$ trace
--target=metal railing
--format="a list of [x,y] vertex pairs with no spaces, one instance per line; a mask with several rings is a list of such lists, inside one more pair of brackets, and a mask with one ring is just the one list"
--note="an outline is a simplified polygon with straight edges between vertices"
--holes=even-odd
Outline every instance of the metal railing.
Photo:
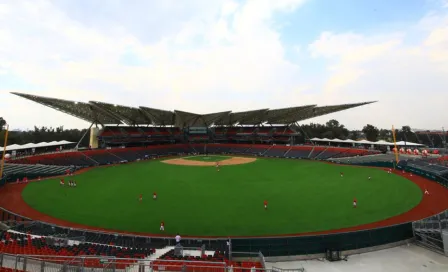
[[446,254],[445,249],[444,242],[442,236],[443,230],[448,230],[448,210],[447,210],[435,215],[416,221],[412,223],[412,226],[416,244],[427,248],[442,254]]
[[14,271],[47,272],[81,272],[86,271],[99,272],[103,271],[112,272],[124,272],[133,271],[137,272],[152,271],[183,271],[220,272],[234,271],[273,272],[282,272],[305,271],[303,267],[296,269],[283,269],[274,267],[270,269],[263,267],[256,267],[249,263],[244,261],[231,263],[223,261],[221,262],[181,260],[170,260],[156,259],[158,260],[142,259],[118,258],[107,256],[80,256],[76,257],[64,256],[24,255],[16,255],[0,253],[0,269],[5,268]]
[[[40,221],[35,221],[29,218],[20,215],[0,207],[0,221],[7,222],[16,222],[16,225],[22,225],[39,224],[43,226],[52,227],[60,229],[67,233],[71,231],[75,231],[78,233],[85,233],[102,235],[109,236],[112,234],[116,235],[118,237],[126,237],[138,239],[139,238],[155,240],[164,242],[163,246],[171,246],[175,245],[174,237],[170,236],[159,236],[139,235],[135,234],[135,235],[123,233],[110,233],[112,232],[94,230],[78,228],[73,228],[56,225]],[[191,237],[183,237],[182,241],[185,246],[189,246],[189,244],[194,243],[201,242],[201,244],[205,244],[215,242],[221,242],[223,247],[228,239],[226,238],[213,238]],[[79,240],[74,237],[66,237],[75,240]],[[83,238],[78,236],[77,238]],[[14,226],[12,229],[14,230]]]

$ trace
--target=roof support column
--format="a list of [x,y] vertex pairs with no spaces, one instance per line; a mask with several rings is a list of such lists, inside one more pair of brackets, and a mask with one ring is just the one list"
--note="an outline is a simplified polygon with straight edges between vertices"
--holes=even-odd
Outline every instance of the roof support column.
[[[92,127],[94,124],[94,122],[92,122],[90,126],[86,131],[78,142],[75,147],[75,149],[78,149],[80,144],[87,134],[88,133],[90,132]],[[91,138],[90,141],[91,143]],[[98,143],[98,140],[97,141]]]

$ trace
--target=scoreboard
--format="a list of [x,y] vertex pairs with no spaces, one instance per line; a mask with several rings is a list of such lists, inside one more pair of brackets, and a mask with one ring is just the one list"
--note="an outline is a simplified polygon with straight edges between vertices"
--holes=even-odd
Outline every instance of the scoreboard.
[[207,127],[189,127],[188,129],[188,133],[191,134],[207,134]]

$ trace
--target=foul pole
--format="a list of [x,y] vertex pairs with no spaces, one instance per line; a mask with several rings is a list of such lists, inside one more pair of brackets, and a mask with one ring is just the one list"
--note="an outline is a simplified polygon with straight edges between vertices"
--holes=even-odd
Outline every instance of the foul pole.
[[9,127],[9,125],[7,125],[5,133],[4,145],[4,149],[3,149],[1,165],[0,170],[0,180],[3,176],[4,165],[5,161],[6,149],[8,137]]
[[394,146],[395,150],[394,150],[396,162],[398,165],[399,160],[398,149],[396,142],[396,135],[395,130],[393,124],[392,127],[392,131]]

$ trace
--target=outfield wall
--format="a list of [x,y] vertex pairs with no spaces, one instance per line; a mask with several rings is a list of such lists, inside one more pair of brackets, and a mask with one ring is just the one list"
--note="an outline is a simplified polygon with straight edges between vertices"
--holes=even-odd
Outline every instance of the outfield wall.
[[264,256],[269,257],[286,256],[307,255],[324,253],[328,250],[335,250],[342,251],[355,250],[389,244],[413,238],[412,223],[407,223],[383,228],[335,234],[292,237],[260,238],[238,239],[232,239],[232,251],[255,252],[262,252]]
[[[295,236],[288,237],[240,238],[231,238],[232,251],[239,252],[261,252],[267,257],[321,254],[329,250],[336,250],[343,251],[364,249],[404,241],[413,238],[412,222],[380,228],[350,232],[321,235]],[[114,151],[118,154],[121,152],[138,152],[144,150],[162,150],[175,147],[187,150],[192,147],[198,152],[202,152],[201,148],[205,145],[161,145],[142,148],[98,150],[87,151],[83,152],[86,156]],[[320,153],[326,147],[298,146],[277,146],[255,145],[227,144],[212,144],[209,146],[215,146],[233,148],[263,148],[285,150],[303,150],[313,152],[316,148]],[[215,247],[221,248],[225,247],[225,243],[227,239],[201,238],[184,238],[183,241],[187,246],[195,246],[203,244],[207,244],[211,250]],[[0,219],[3,221],[29,221],[29,219],[5,210],[0,211]],[[174,242],[172,238],[166,237],[151,237],[151,241],[161,245],[172,245]],[[60,156],[66,157],[71,155],[78,156],[80,152],[43,155],[37,158],[40,159],[47,155],[52,159],[56,159]],[[342,152],[351,152],[350,149],[355,154],[362,154],[365,150],[341,148],[333,148]],[[429,177],[424,173],[420,173],[423,177]],[[94,232],[89,230],[81,230],[79,231]],[[141,236],[141,238],[147,239],[147,236]],[[385,167],[387,165],[374,165]]]

